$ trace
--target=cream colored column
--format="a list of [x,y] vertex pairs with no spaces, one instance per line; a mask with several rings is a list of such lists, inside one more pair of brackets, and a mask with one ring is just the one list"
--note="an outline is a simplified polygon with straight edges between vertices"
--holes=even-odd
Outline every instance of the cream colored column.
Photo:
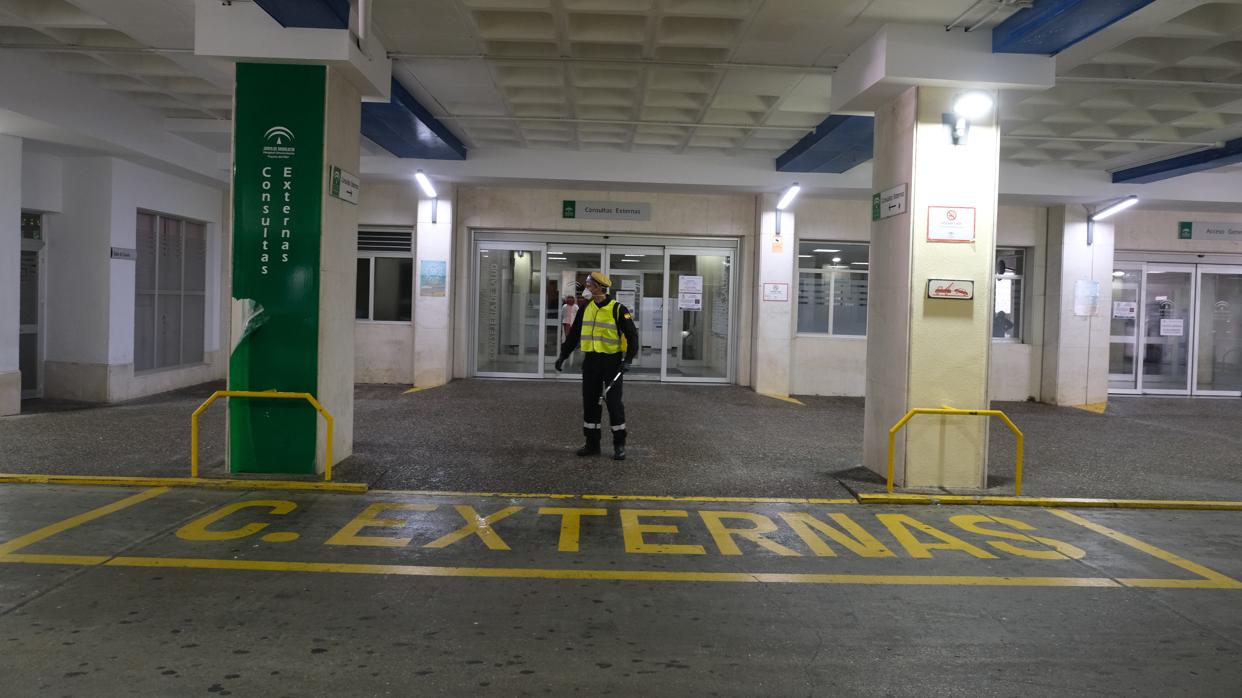
[[[864,457],[867,468],[886,475],[888,431],[911,407],[987,408],[999,158],[999,134],[994,111],[972,123],[965,141],[955,146],[943,118],[963,88],[911,87],[876,112],[873,190],[878,191],[908,184],[907,213],[873,223],[870,267]],[[987,424],[982,417],[915,416],[896,439],[895,482],[908,487],[980,488],[986,481]],[[949,207],[974,217],[973,240],[965,242],[929,241],[930,207]],[[949,279],[974,282],[974,300],[928,299],[929,279]]]
[[[318,380],[318,399],[334,417],[333,461],[338,462],[352,454],[354,415],[355,328],[354,299],[356,288],[357,230],[358,206],[329,195],[330,178],[324,171],[322,230],[321,236]],[[327,81],[324,154],[327,166],[335,165],[355,175],[359,173],[360,160],[359,143],[361,96],[356,86],[345,78],[340,69],[329,67]],[[318,429],[317,467],[323,471],[325,428],[321,419]]]
[[414,321],[414,385],[421,388],[434,387],[450,382],[452,376],[451,323],[451,298],[453,259],[453,229],[456,199],[454,188],[442,183],[436,183],[439,199],[419,199],[416,233],[416,251]]
[[[1096,222],[1088,243],[1088,222],[1085,208],[1077,204],[1050,208],[1048,224],[1048,260],[1041,397],[1044,402],[1101,411],[1107,406],[1111,295],[1114,248],[1114,228],[1111,221]],[[1093,290],[1098,292],[1093,301]]]
[[[795,217],[791,209],[779,213],[775,208],[779,196],[765,195],[759,197],[760,233],[756,255],[755,322],[755,349],[753,357],[753,383],[755,391],[761,394],[786,397],[790,394],[790,368],[792,345],[792,307],[796,287],[793,276],[796,251]],[[780,232],[777,234],[777,216],[780,216]],[[770,290],[765,301],[765,288]],[[783,300],[778,296],[783,288]]]
[[21,375],[19,370],[20,290],[20,252],[22,243],[20,229],[22,193],[22,139],[0,135],[0,260],[5,261],[0,267],[0,416],[20,413],[21,407]]

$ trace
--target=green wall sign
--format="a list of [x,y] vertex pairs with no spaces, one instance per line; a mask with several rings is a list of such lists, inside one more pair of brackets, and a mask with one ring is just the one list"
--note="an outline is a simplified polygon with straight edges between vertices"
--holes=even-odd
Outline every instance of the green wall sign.
[[[233,298],[243,306],[241,337],[230,355],[229,386],[230,390],[317,392],[319,309],[319,274],[323,184],[325,175],[324,151],[326,72],[325,66],[237,63],[236,86],[234,141],[234,175]],[[231,398],[229,412],[231,470],[238,472],[315,473],[316,412],[302,400]]]

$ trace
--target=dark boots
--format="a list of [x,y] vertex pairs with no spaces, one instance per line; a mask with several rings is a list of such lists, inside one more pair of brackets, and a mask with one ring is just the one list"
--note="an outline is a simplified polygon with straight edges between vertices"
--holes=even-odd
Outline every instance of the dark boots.
[[613,432],[613,445],[614,449],[613,460],[625,460],[626,456],[625,441],[626,443],[626,433],[623,429],[622,431]]
[[581,457],[583,456],[596,455],[600,453],[601,433],[600,429],[590,429],[584,428],[585,442],[584,446],[577,451],[577,455]]

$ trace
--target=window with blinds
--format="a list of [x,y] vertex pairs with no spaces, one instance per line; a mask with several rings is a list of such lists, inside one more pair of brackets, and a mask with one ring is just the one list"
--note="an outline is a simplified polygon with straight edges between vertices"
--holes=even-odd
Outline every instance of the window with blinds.
[[168,216],[139,211],[137,219],[134,345],[134,362],[135,372],[202,363],[204,357],[206,282],[206,241],[204,224]]

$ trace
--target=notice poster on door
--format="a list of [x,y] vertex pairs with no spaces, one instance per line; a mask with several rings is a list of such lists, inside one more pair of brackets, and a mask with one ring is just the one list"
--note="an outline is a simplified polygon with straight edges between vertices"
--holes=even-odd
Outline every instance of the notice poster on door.
[[1129,302],[1115,301],[1113,304],[1113,319],[1136,319],[1137,315],[1137,302]]
[[678,293],[678,306],[679,310],[688,311],[700,311],[702,308],[702,293]]
[[1100,282],[1092,280],[1080,279],[1075,282],[1073,315],[1081,317],[1092,317],[1098,315],[1100,294]]
[[636,291],[631,290],[629,291],[620,290],[615,292],[615,296],[617,302],[626,307],[633,314],[637,313],[636,306],[637,296]]
[[1184,319],[1172,319],[1164,318],[1160,320],[1160,336],[1165,337],[1180,337],[1184,335]]
[[703,294],[703,276],[693,276],[681,275],[678,280],[678,293],[690,293]]

